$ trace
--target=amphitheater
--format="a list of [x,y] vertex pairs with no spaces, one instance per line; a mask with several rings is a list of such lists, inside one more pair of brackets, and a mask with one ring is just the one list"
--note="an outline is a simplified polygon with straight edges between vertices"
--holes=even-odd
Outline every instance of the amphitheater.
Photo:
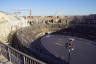
[[[64,16],[64,19],[58,18],[48,20],[40,20],[40,22],[30,21],[26,22],[22,17],[17,19],[15,16],[13,20],[12,19],[7,21],[8,23],[5,22],[4,25],[1,20],[0,22],[0,28],[2,27],[6,29],[1,29],[0,36],[1,34],[0,38],[1,37],[6,39],[0,39],[3,42],[9,42],[9,45],[18,50],[30,56],[35,58],[48,64],[96,64],[96,60],[95,62],[96,56],[96,16],[94,13],[93,15],[77,16]],[[73,46],[71,52],[66,47],[66,43],[70,42],[70,39],[74,39],[74,40],[72,44]],[[13,16],[7,15],[8,14],[2,14],[2,18],[5,15],[7,16],[3,21],[7,20],[6,19],[8,16],[8,19],[11,18],[13,18]],[[19,28],[13,28],[10,26],[16,26]],[[16,21],[16,22],[14,21],[15,19]],[[58,21],[56,20],[58,19]],[[8,22],[9,21],[11,22]],[[12,23],[14,24],[11,24]]]

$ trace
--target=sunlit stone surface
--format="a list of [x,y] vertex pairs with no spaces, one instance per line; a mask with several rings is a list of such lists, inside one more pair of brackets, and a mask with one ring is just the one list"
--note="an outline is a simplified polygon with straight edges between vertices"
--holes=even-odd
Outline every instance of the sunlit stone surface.
[[0,41],[2,41],[6,42],[7,40],[7,36],[8,36],[10,32],[14,31],[22,27],[28,26],[26,21],[23,19],[25,18],[13,16],[9,14],[2,12],[0,12]]

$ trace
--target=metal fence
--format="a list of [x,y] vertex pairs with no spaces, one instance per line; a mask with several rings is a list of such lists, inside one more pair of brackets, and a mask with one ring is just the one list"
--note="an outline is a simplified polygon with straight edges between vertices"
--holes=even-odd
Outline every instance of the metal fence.
[[26,54],[21,52],[10,46],[2,43],[0,41],[0,54],[1,54],[11,62],[14,64],[46,64],[46,63],[34,58],[35,57],[32,57]]

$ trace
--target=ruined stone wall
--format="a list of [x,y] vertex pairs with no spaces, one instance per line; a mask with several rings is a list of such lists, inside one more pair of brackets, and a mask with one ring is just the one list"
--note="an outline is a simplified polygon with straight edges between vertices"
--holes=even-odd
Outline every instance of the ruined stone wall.
[[6,13],[0,12],[0,41],[2,41],[7,42],[7,38],[10,32],[14,31],[22,27],[28,26],[27,25],[27,24],[23,18],[21,17],[12,16],[12,15]]

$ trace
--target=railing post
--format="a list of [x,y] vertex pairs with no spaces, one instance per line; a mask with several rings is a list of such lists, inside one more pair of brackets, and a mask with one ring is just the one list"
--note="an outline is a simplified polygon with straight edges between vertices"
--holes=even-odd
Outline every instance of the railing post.
[[0,45],[0,56],[1,54],[1,43]]
[[11,58],[11,50],[12,49],[8,48],[8,54],[10,63],[12,61]]
[[26,64],[26,60],[25,56],[23,56],[24,60],[24,64]]

